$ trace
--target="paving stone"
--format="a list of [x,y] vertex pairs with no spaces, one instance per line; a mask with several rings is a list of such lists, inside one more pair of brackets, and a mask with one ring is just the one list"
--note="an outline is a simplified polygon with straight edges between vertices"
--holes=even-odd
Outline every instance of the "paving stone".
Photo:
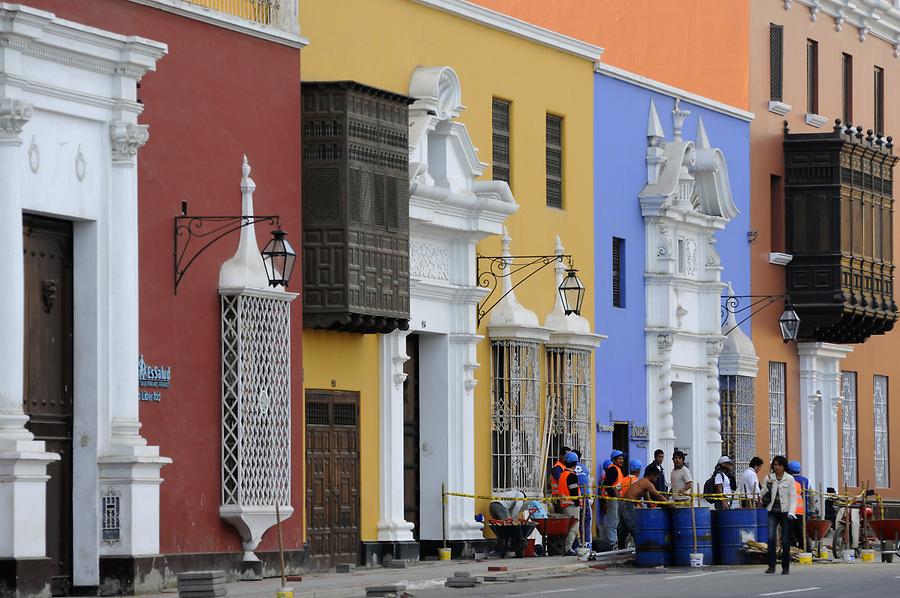
[[515,580],[514,576],[507,574],[501,574],[497,575],[486,575],[481,578],[484,582],[489,583],[496,583],[511,582]]
[[226,582],[224,578],[217,580],[193,579],[178,579],[178,587],[209,587],[224,586]]
[[482,584],[478,581],[474,579],[457,579],[452,581],[448,580],[445,584],[445,587],[454,588],[473,588]]
[[494,572],[504,572],[508,570],[508,567],[504,566],[489,566],[487,571]]
[[453,573],[452,578],[470,578],[472,577],[471,572],[465,571],[458,571]]
[[388,585],[368,586],[366,588],[366,597],[382,597],[402,595],[405,591],[406,587],[404,584],[392,584]]
[[384,566],[387,568],[398,569],[404,569],[408,567],[408,561],[404,560],[396,559],[398,560],[393,560],[386,562]]
[[355,566],[351,564],[338,564],[336,567],[336,573],[351,573],[355,568]]
[[222,570],[209,570],[205,571],[191,571],[179,573],[177,576],[178,580],[214,580],[218,581],[220,579],[224,581],[226,576],[225,572]]
[[227,589],[223,587],[209,590],[181,590],[180,588],[178,594],[179,598],[215,598],[229,595]]

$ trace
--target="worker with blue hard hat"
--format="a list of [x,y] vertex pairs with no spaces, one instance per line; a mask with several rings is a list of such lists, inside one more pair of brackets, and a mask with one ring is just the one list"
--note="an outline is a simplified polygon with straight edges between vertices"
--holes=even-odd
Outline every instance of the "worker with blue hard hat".
[[565,540],[564,548],[566,556],[571,556],[576,554],[573,549],[574,542],[577,536],[580,517],[580,493],[577,475],[574,470],[578,462],[578,455],[574,452],[570,451],[562,456],[563,469],[560,474],[553,496],[557,498],[557,510],[566,516],[571,518],[571,524]]
[[603,485],[606,497],[606,516],[604,528],[607,541],[614,546],[618,541],[619,503],[619,499],[622,495],[622,482],[626,478],[622,470],[625,463],[625,454],[620,450],[613,450],[610,454],[611,465],[606,470]]
[[803,527],[803,516],[804,512],[808,518],[810,505],[809,496],[809,479],[801,474],[802,467],[799,461],[793,460],[788,462],[787,472],[793,476],[797,493],[797,517],[794,524],[794,539],[795,543],[798,547],[802,547],[804,530]]
[[[584,545],[590,547],[592,544],[593,500],[589,498],[583,498],[581,506],[581,533],[579,546]],[[572,451],[578,456],[578,462],[574,469],[578,479],[580,494],[583,496],[592,494],[590,471],[579,450],[576,449]]]

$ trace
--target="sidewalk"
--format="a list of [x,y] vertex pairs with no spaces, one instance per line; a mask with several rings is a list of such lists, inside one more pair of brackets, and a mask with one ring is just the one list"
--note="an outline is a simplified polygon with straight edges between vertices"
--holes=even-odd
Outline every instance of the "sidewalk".
[[[433,561],[410,563],[407,568],[360,568],[351,573],[322,572],[303,575],[303,582],[288,582],[288,586],[293,587],[295,598],[338,598],[366,596],[365,588],[370,586],[402,584],[409,590],[441,587],[448,576],[452,576],[456,572],[467,572],[474,576],[512,574],[519,580],[534,577],[546,578],[554,574],[567,575],[586,568],[593,563],[579,561],[573,557],[536,557],[521,559],[494,559],[478,562],[468,560],[462,561]],[[228,597],[275,598],[277,590],[281,587],[280,579],[275,578],[252,582],[233,582],[227,584]],[[147,598],[174,598],[178,591],[173,587],[160,594],[143,595]],[[488,566],[504,566],[508,568],[507,572],[488,572]]]

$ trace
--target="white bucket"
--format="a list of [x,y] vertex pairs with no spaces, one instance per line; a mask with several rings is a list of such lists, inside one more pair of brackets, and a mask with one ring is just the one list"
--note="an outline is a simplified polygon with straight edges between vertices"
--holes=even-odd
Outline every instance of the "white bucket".
[[843,563],[848,564],[854,562],[854,556],[849,549],[845,549],[841,554],[841,558]]
[[703,566],[704,557],[704,553],[689,553],[690,562],[690,566],[697,568]]

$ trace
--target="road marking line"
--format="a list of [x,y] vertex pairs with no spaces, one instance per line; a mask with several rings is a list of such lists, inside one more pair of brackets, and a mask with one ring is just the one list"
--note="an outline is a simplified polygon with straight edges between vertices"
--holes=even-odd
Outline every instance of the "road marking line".
[[811,587],[807,588],[788,590],[761,594],[758,596],[774,596],[802,592],[811,591],[821,589],[820,587]]
[[687,579],[702,577],[706,576],[715,575],[722,572],[707,572],[703,573],[688,575],[677,575],[664,578],[664,580]]
[[568,589],[559,589],[543,591],[529,593],[519,594],[514,594],[510,595],[511,598],[514,597],[535,596],[540,595],[554,594],[558,593],[578,591],[578,588],[570,588]]

